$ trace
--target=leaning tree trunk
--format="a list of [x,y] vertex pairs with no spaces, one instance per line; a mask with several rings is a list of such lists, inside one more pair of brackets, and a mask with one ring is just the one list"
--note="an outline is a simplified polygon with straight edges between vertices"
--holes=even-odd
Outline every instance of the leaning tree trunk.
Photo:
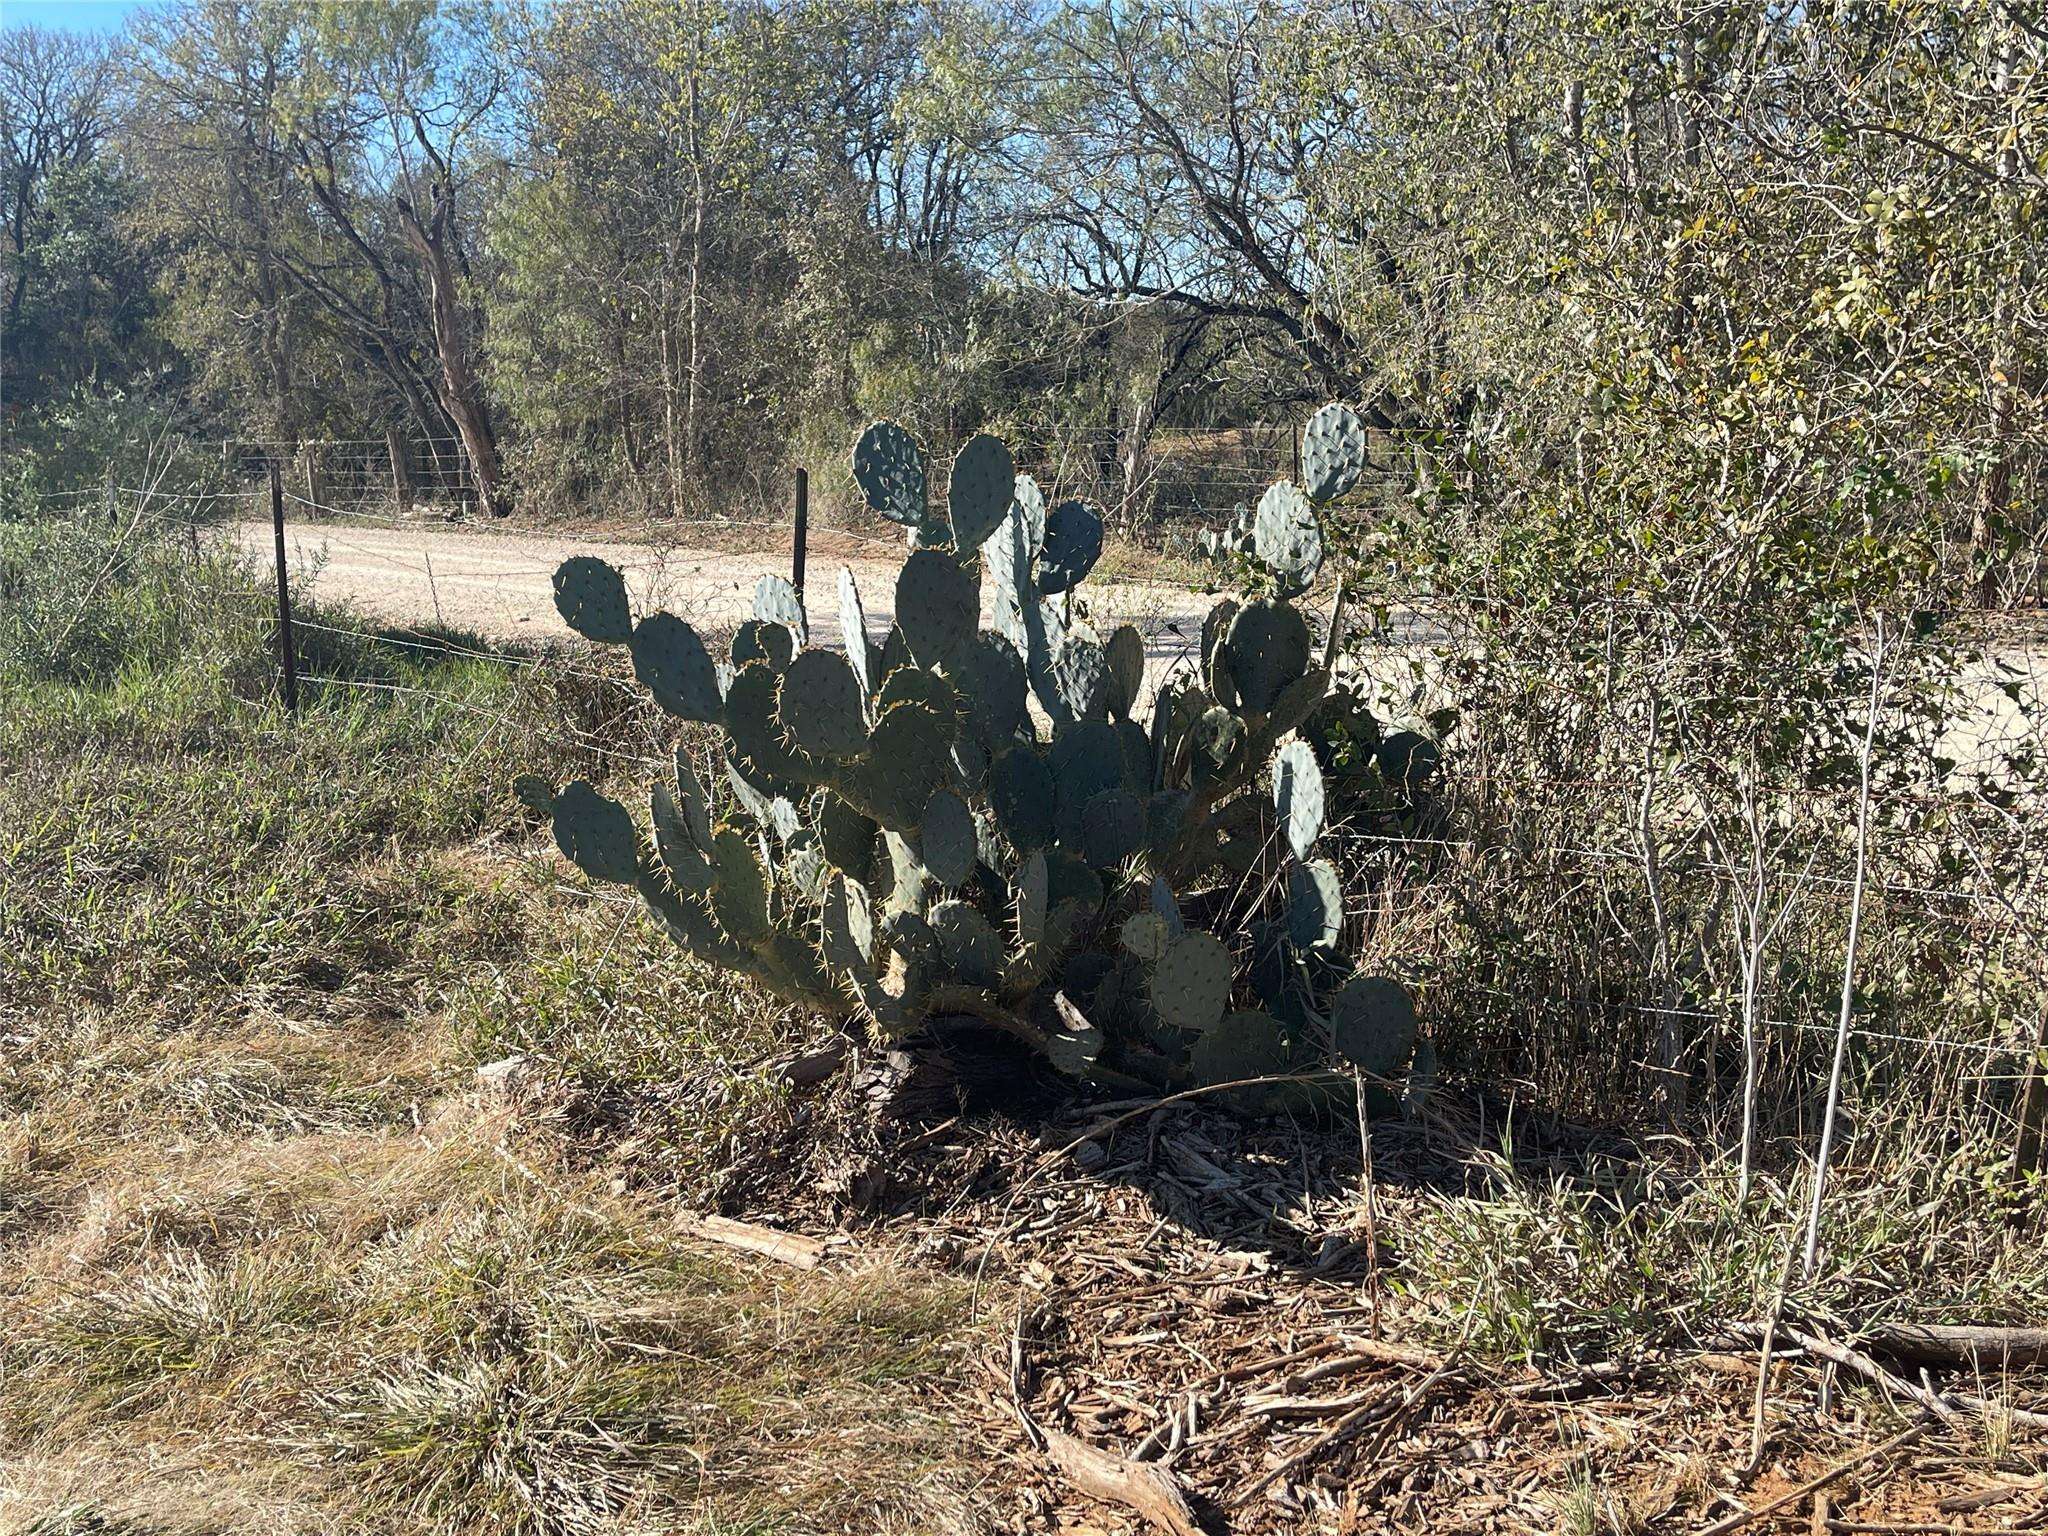
[[401,203],[402,227],[428,278],[432,326],[440,370],[438,395],[461,439],[483,508],[494,516],[503,516],[510,510],[504,499],[501,468],[494,432],[478,380],[470,366],[461,319],[456,276],[449,249],[450,204],[442,186],[434,189],[435,204],[430,219],[424,223],[409,204]]

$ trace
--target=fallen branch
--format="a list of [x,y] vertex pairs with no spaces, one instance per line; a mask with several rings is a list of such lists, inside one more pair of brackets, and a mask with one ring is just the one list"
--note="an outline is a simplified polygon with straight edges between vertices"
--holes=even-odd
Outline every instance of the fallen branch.
[[1129,1507],[1168,1536],[1206,1536],[1178,1479],[1161,1464],[1124,1459],[1078,1438],[1044,1426],[1033,1426],[1044,1441],[1046,1454],[1063,1476],[1085,1495]]
[[1953,1424],[1960,1406],[1981,1414],[2002,1414],[2013,1426],[2048,1431],[2048,1415],[1998,1404],[1967,1394],[1946,1395],[1885,1369],[1867,1355],[1816,1332],[1811,1327],[1785,1325],[1785,1335],[1814,1356],[1831,1361],[1895,1393],[1913,1400],[1944,1421]]
[[1875,1354],[1916,1365],[1970,1369],[2048,1365],[2048,1328],[1963,1325],[1886,1324],[1873,1327],[1864,1334],[1865,1345]]
[[759,1255],[796,1268],[810,1270],[820,1266],[828,1247],[825,1242],[805,1235],[785,1232],[720,1216],[685,1213],[678,1218],[677,1225],[685,1234]]

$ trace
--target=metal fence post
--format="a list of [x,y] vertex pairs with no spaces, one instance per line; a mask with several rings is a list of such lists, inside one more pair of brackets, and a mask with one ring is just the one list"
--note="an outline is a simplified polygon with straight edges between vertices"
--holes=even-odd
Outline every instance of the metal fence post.
[[283,694],[287,712],[297,714],[298,702],[295,651],[292,627],[280,467],[274,453],[270,459],[270,496],[274,534],[280,658],[282,667]]
[[801,600],[804,591],[808,514],[808,476],[806,468],[798,467],[795,473],[795,504],[792,563],[792,585],[797,596]]

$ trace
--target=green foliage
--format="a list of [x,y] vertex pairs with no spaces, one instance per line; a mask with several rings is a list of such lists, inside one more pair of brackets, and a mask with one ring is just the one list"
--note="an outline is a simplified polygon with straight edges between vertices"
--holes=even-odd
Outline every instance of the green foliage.
[[[1377,733],[1315,663],[1307,620],[1283,597],[1219,605],[1212,673],[1230,680],[1222,695],[1197,678],[1168,679],[1147,699],[1143,640],[1131,629],[1099,641],[1068,595],[1094,562],[1102,526],[1094,510],[1069,502],[1051,513],[999,444],[979,438],[956,461],[948,525],[936,525],[918,504],[925,454],[908,433],[883,423],[860,439],[855,479],[920,542],[898,578],[900,640],[872,650],[849,575],[840,581],[855,658],[798,646],[809,622],[787,584],[764,580],[716,711],[733,795],[711,803],[691,774],[654,788],[651,847],[625,809],[578,780],[550,799],[558,844],[592,879],[636,885],[670,935],[700,958],[747,974],[789,999],[832,1013],[858,1008],[884,1036],[903,1037],[935,1018],[964,1017],[1028,1040],[1059,1070],[1100,1082],[1214,1086],[1280,1078],[1232,1101],[1256,1110],[1334,1103],[1332,1060],[1389,1080],[1403,1077],[1416,1042],[1413,1009],[1397,982],[1359,975],[1338,954],[1344,918],[1335,867],[1310,856],[1326,827],[1325,773],[1303,731],[1328,701],[1341,703],[1350,739]],[[563,616],[589,637],[614,644],[661,627],[670,649],[688,650],[695,634],[666,614],[633,621],[617,574],[579,557],[556,580]],[[1226,936],[1248,931],[1239,895],[1279,831],[1292,860],[1279,922],[1259,922],[1265,954],[1254,975]],[[995,632],[975,627],[983,572],[994,586]],[[988,474],[1008,474],[1006,503],[992,515]],[[940,532],[981,536],[980,545],[928,542]],[[1042,727],[1027,708],[1027,681],[1050,721]]]

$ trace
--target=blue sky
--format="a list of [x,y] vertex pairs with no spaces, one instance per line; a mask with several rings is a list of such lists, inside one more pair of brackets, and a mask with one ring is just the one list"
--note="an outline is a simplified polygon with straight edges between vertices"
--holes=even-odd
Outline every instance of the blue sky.
[[129,15],[143,7],[143,0],[0,0],[0,27],[27,25],[87,31],[110,32],[116,30]]

